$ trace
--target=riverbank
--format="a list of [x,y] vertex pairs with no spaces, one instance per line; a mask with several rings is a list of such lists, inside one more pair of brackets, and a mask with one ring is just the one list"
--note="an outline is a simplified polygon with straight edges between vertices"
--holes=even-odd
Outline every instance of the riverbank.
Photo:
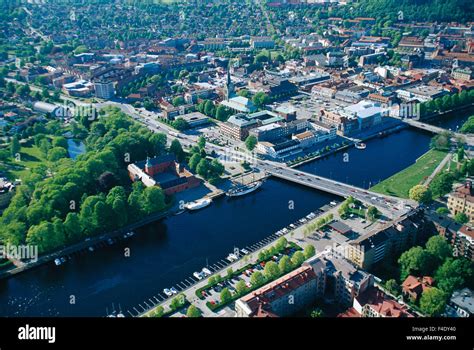
[[287,165],[291,167],[296,167],[315,161],[319,160],[331,155],[353,147],[357,142],[363,142],[368,141],[375,138],[384,137],[396,132],[398,132],[408,127],[408,125],[404,124],[399,124],[397,125],[385,130],[372,133],[363,136],[359,136],[358,141],[354,140],[346,139],[345,141],[347,143],[337,148],[332,149],[328,151],[313,157],[304,158],[300,161],[287,162]]
[[447,152],[434,150],[430,150],[418,158],[414,164],[372,187],[369,189],[378,193],[404,198],[409,198],[409,190],[414,186],[422,183],[432,175],[435,170],[447,155]]
[[111,239],[121,238],[125,234],[143,226],[172,215],[177,211],[170,209],[167,211],[153,214],[137,222],[111,232],[95,237],[88,238],[86,240],[67,247],[63,249],[41,256],[34,262],[25,263],[20,266],[15,266],[9,269],[0,272],[0,280],[11,277],[25,271],[30,270],[53,261],[58,258],[72,255],[84,250],[101,245]]
[[[107,308],[120,304],[123,311],[129,310],[135,315],[142,310],[140,303],[146,308],[145,301],[151,306],[150,298],[157,304],[157,293],[187,280],[192,274],[208,264],[217,268],[234,247],[258,249],[270,235],[314,210],[339,199],[329,194],[269,177],[261,188],[253,194],[232,199],[224,197],[214,200],[212,204],[204,210],[169,216],[166,220],[159,220],[137,230],[137,234],[131,239],[118,241],[115,245],[105,247],[96,253],[85,252],[77,255],[63,265],[45,264],[30,273],[20,274],[14,277],[0,281],[0,315],[13,316],[104,316]],[[369,141],[367,150],[347,149],[350,162],[345,162],[342,153],[305,165],[305,171],[362,187],[366,184],[386,178],[405,168],[428,150],[429,136],[410,127],[398,133]],[[76,296],[77,304],[72,306],[66,301],[72,293]],[[124,248],[131,251],[130,257],[124,257]],[[180,291],[186,285],[180,284]]]

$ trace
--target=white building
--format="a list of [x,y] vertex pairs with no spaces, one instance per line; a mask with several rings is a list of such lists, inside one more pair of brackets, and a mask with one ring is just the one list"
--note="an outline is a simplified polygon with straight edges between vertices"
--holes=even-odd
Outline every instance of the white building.
[[95,91],[95,95],[97,98],[106,99],[110,99],[114,97],[115,93],[114,85],[112,81],[108,81],[110,82],[96,82],[94,83]]

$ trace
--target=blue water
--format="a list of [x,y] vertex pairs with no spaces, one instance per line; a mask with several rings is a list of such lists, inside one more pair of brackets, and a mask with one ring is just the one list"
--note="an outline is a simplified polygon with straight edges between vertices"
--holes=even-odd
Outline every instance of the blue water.
[[67,139],[68,147],[68,151],[70,158],[75,159],[81,154],[83,154],[86,150],[86,148],[84,144],[80,141],[75,140],[71,139]]
[[[80,256],[60,267],[49,264],[0,282],[0,316],[105,316],[107,307],[111,311],[112,303],[121,305],[123,310],[129,310],[166,288],[174,285],[205,265],[207,260],[211,264],[226,257],[236,246],[241,248],[256,242],[334,199],[334,196],[278,180],[269,179],[259,191],[247,196],[231,200],[224,198],[217,200],[210,206],[198,212],[186,213],[152,224],[144,228],[128,241]],[[368,141],[366,150],[351,149],[347,151],[350,161],[344,162],[344,152],[303,166],[301,169],[366,188],[371,185],[390,176],[411,164],[428,149],[430,134],[409,129],[389,136]],[[123,250],[130,247],[131,257],[125,257]],[[294,210],[289,210],[289,201],[294,201]],[[70,305],[71,295],[75,297],[76,304]]]

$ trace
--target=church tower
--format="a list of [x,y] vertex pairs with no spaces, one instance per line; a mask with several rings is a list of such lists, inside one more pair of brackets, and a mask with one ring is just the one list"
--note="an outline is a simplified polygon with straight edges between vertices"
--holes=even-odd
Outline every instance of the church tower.
[[230,69],[230,62],[227,71],[227,78],[225,88],[225,99],[228,100],[234,95],[234,88],[233,84],[231,80]]

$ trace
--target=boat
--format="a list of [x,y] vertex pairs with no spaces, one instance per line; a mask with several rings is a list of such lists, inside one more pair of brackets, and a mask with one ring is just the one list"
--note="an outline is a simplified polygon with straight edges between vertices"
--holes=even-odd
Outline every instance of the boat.
[[[243,180],[240,184],[237,179],[236,181],[233,185],[231,189],[230,189],[226,192],[226,196],[231,197],[236,197],[245,195],[255,191],[256,190],[263,184],[264,180],[255,180],[255,172],[252,172],[252,182],[245,184],[244,185]],[[242,174],[242,180],[244,175],[245,174]]]
[[250,193],[253,192],[259,188],[263,183],[263,181],[256,181],[246,185],[239,185],[230,189],[226,194],[229,197],[233,197],[242,196]]
[[173,294],[170,290],[170,289],[165,288],[163,291],[166,296],[172,296]]
[[212,274],[210,270],[206,268],[204,268],[202,269],[202,273],[203,273],[208,276],[210,276]]
[[196,272],[195,273],[194,271],[193,276],[199,280],[202,280],[203,278],[201,274],[202,273]]
[[365,143],[357,142],[359,143],[355,143],[355,147],[358,149],[366,149],[366,145]]
[[54,261],[55,265],[58,266],[62,264],[61,260],[58,258],[57,257]]
[[198,210],[203,208],[206,207],[212,203],[212,199],[208,198],[203,198],[196,201],[185,204],[185,208],[189,210]]

